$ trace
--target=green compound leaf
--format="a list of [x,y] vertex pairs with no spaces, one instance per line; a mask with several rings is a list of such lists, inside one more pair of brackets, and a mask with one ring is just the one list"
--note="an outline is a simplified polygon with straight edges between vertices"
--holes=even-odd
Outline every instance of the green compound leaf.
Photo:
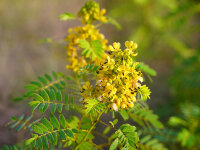
[[[159,119],[158,115],[157,115],[151,110],[147,107],[146,106],[142,107],[138,107],[141,106],[143,106],[139,103],[136,103],[135,108],[129,110],[128,112],[129,116],[133,121],[137,123],[144,128],[149,124],[153,126],[155,128],[161,129],[165,126],[159,121]],[[143,104],[143,105],[145,104],[148,106],[144,101]]]
[[[50,89],[52,90],[45,89],[47,90],[40,90],[40,95],[36,93],[33,94],[34,99],[32,100],[34,101],[29,102],[30,107],[31,107],[33,113],[37,108],[38,108],[42,114],[49,108],[51,108],[50,110],[53,115],[56,111],[56,110],[60,113],[62,113],[64,107],[67,109],[65,110],[69,110],[69,94],[65,94],[64,100],[62,102],[62,95],[61,91],[56,89]],[[71,97],[71,103],[73,107],[74,101],[74,97]]]
[[146,98],[150,99],[150,93],[151,93],[149,89],[146,85],[144,85],[140,87],[139,86],[138,90],[137,90],[141,97],[141,99],[145,101],[146,100],[148,99]]
[[101,58],[101,56],[103,52],[103,48],[101,42],[98,40],[93,40],[89,42],[86,40],[79,40],[80,47],[84,49],[84,52],[83,50],[82,55],[85,55],[88,59],[88,57],[92,57],[92,60],[94,60],[98,57],[99,58]]
[[118,143],[125,149],[128,148],[128,149],[135,148],[137,143],[138,143],[139,139],[139,138],[136,131],[135,132],[136,128],[135,126],[132,126],[128,124],[123,124],[120,128],[120,129],[115,132],[115,137],[119,139]]
[[[18,101],[26,99],[32,96],[33,96],[33,93],[40,93],[40,95],[45,101],[49,101],[48,96],[49,96],[51,100],[49,90],[53,90],[52,89],[56,91],[57,90],[64,90],[64,87],[66,87],[66,80],[68,80],[62,73],[58,72],[52,72],[52,75],[46,74],[44,76],[40,76],[38,77],[38,81],[32,81],[27,85],[25,85],[25,89],[29,90],[22,96],[17,98],[14,98],[14,101]],[[34,95],[37,100],[44,101],[40,98],[39,98]],[[49,94],[47,96],[46,92],[47,93]],[[46,93],[44,93],[45,91]]]
[[[93,55],[95,55],[99,57],[100,59],[103,52],[103,50],[101,42],[98,40],[94,40],[90,42],[92,43],[90,43],[91,45],[91,49],[92,47],[94,51]],[[91,56],[94,57],[96,56]]]
[[88,41],[86,40],[79,40],[80,47],[85,49],[89,49],[90,47],[90,45]]
[[102,111],[105,107],[105,105],[96,99],[88,99],[86,106],[85,104],[86,109],[85,110],[87,115],[88,115],[92,114],[90,115],[95,116]]
[[153,149],[154,150],[167,150],[169,149],[165,148],[163,144],[158,141],[158,140],[154,138],[153,139],[151,135],[147,135],[147,136],[142,137],[139,143],[138,142],[138,147],[139,149],[143,149],[147,150],[145,149],[149,150]]

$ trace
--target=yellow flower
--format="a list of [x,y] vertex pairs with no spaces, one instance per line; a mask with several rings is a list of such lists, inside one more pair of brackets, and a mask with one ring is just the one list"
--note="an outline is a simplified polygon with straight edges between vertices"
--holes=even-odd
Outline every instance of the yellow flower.
[[93,87],[91,86],[89,81],[88,81],[84,84],[86,85],[83,85],[81,93],[82,96],[86,99],[90,97],[92,93]]
[[[93,62],[91,55],[89,58],[84,57],[86,56],[81,56],[83,49],[80,48],[79,40],[86,40],[88,41],[99,40],[104,50],[107,49],[107,41],[104,36],[104,35],[99,32],[99,31],[93,23],[97,21],[103,22],[103,23],[107,22],[107,18],[105,16],[106,11],[107,10],[103,9],[100,10],[99,4],[93,1],[89,1],[85,3],[85,4],[80,10],[78,14],[82,22],[83,26],[81,26],[73,28],[69,28],[68,31],[68,35],[65,40],[66,40],[67,44],[66,48],[69,59],[70,64],[65,67],[74,71],[77,71],[80,67],[84,67],[85,65],[93,63],[97,65],[98,64],[100,64],[101,60],[100,58],[96,58]],[[102,58],[103,59],[107,56],[103,55]]]
[[132,42],[134,41],[126,41],[125,44],[126,48],[131,49],[129,50],[133,50],[137,48],[137,44],[135,43]]
[[88,24],[88,23],[90,24],[96,21],[100,21],[104,23],[107,22],[107,18],[105,16],[106,10],[104,9],[100,10],[99,4],[93,1],[90,1],[86,2],[84,6],[81,9],[78,14],[78,15],[81,19],[83,24]]
[[113,51],[119,51],[120,49],[120,43],[116,42],[112,44],[114,45],[112,47],[111,44],[108,48],[108,50]]
[[[123,50],[120,49],[120,44],[115,42],[113,46],[109,46],[109,50],[113,52],[106,54],[105,60],[103,61],[98,65],[99,67],[97,71],[98,75],[98,79],[96,83],[96,87],[92,90],[91,96],[94,98],[98,98],[102,103],[107,103],[110,107],[111,109],[116,111],[122,109],[126,109],[134,107],[134,103],[136,102],[136,97],[137,93],[142,94],[141,96],[149,98],[150,91],[147,87],[143,85],[141,89],[141,82],[143,82],[143,79],[141,71],[136,70],[135,67],[139,64],[133,60],[134,52],[132,51],[135,47],[133,42],[126,42],[125,46],[126,45],[127,49]],[[129,50],[130,54],[125,51]]]

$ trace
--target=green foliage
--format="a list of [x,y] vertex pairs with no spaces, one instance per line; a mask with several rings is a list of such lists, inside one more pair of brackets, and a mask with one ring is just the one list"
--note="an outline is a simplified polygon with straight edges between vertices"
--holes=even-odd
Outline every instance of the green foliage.
[[[23,148],[22,147],[18,145],[14,145],[10,146],[4,145],[2,148],[2,150],[23,150]],[[29,150],[28,147],[27,150]]]
[[136,144],[138,143],[139,139],[139,138],[136,131],[135,132],[136,128],[135,126],[132,126],[128,124],[123,124],[114,134],[115,139],[111,145],[110,148],[111,150],[116,148],[117,146],[118,145],[124,147],[122,148],[123,150],[127,149],[136,148]]
[[32,115],[25,118],[24,117],[23,113],[22,115],[17,118],[18,117],[12,116],[11,119],[7,124],[7,126],[9,126],[11,128],[16,128],[17,133],[18,132],[23,129],[29,129],[30,132],[31,128],[31,125],[41,120],[39,119],[38,119],[34,121],[31,123],[30,122],[33,116]]
[[[70,104],[69,101],[69,94],[65,94],[64,100],[62,100],[62,93],[58,90],[59,91],[55,91],[52,89],[50,90],[40,90],[39,93],[41,94],[34,93],[33,96],[33,101],[29,102],[30,107],[31,107],[33,113],[37,108],[39,109],[41,113],[44,113],[49,107],[51,104],[51,112],[53,115],[56,111],[57,110],[60,114],[62,111],[64,106],[66,110],[69,110],[69,105],[70,105],[73,104],[73,101],[71,101],[72,103]],[[73,99],[72,97],[71,99]]]
[[82,55],[85,55],[87,58],[91,56],[92,60],[95,60],[96,57],[101,58],[103,51],[103,49],[100,41],[98,40],[93,40],[89,42],[86,40],[79,40],[80,46],[80,47],[84,49],[84,52],[83,50]]
[[[37,81],[33,81],[24,87],[28,90],[21,99],[31,98],[29,104],[33,114],[25,119],[23,115],[19,117],[11,117],[11,121],[7,124],[12,128],[16,128],[17,132],[23,129],[29,129],[29,134],[31,131],[31,137],[19,145],[26,149],[63,149],[61,148],[78,150],[93,149],[111,149],[109,150],[120,149],[124,150],[145,149],[158,149],[165,150],[165,149],[160,139],[166,136],[157,133],[162,132],[163,124],[158,120],[158,116],[151,111],[145,101],[150,95],[150,91],[146,86],[142,86],[136,89],[139,94],[133,108],[128,110],[124,109],[119,111],[124,120],[131,120],[137,127],[125,123],[119,122],[119,129],[118,126],[118,121],[116,112],[110,109],[110,103],[104,103],[95,97],[82,100],[82,94],[80,92],[82,89],[82,85],[89,81],[93,84],[93,80],[97,81],[97,72],[98,66],[91,64],[89,60],[88,65],[81,68],[71,76],[66,76],[61,73],[57,73],[53,72],[52,75],[45,74],[44,76],[39,76]],[[85,55],[90,61],[90,59],[94,60],[102,57],[104,50],[100,41],[98,40],[90,40],[78,40],[78,47],[84,49],[81,55]],[[156,72],[147,65],[141,63],[135,68],[151,76],[155,76]],[[80,14],[100,7],[97,3],[91,1],[81,8]],[[75,19],[74,15],[70,13],[65,13],[59,16],[60,20],[67,21],[65,20]],[[113,120],[106,123],[101,120],[103,114],[108,114],[110,111],[113,115]],[[106,143],[100,144],[98,140],[97,145],[94,140],[97,137],[93,135],[98,135],[105,138]],[[108,17],[108,22],[114,25],[119,29],[121,28],[120,24],[111,17]],[[107,126],[102,133],[96,127],[101,124]],[[177,139],[181,141],[181,136],[187,136],[186,132],[178,134]],[[4,146],[4,149],[17,149],[17,146]],[[65,114],[63,107],[67,110],[73,109],[73,112],[67,111]],[[76,104],[81,100],[82,104],[81,106]],[[95,20],[95,15],[93,16],[92,20]],[[36,112],[38,109],[42,114]],[[97,27],[102,24],[96,24]],[[175,126],[177,124],[176,120],[174,124]],[[89,19],[89,24],[92,23]]]
[[186,146],[190,148],[191,147],[193,147],[197,139],[197,142],[199,142],[198,137],[194,137],[196,136],[187,129],[183,128],[182,129],[178,134],[177,138],[177,142],[178,140],[180,142],[182,146]]
[[40,76],[38,77],[38,81],[33,81],[29,83],[31,84],[25,85],[25,89],[29,91],[25,93],[23,97],[18,97],[14,99],[14,101],[18,101],[26,99],[32,95],[33,93],[37,93],[42,90],[47,90],[51,89],[56,90],[63,90],[66,86],[66,82],[67,78],[64,76],[65,75],[59,72],[57,74],[56,72],[52,72],[52,75],[46,74],[44,76]]
[[[200,3],[196,0],[191,1],[187,0],[180,1],[174,0],[165,1],[165,0],[156,1],[144,0],[133,0],[127,1],[123,5],[120,0],[118,0],[111,2],[109,1],[110,10],[109,15],[111,15],[119,20],[128,31],[123,31],[123,35],[127,36],[130,39],[135,41],[139,46],[141,54],[140,57],[159,66],[160,70],[157,70],[162,78],[157,78],[158,82],[162,82],[170,78],[170,86],[165,89],[170,91],[168,96],[164,95],[161,100],[167,102],[162,107],[158,108],[161,116],[166,118],[173,114],[177,114],[169,118],[169,125],[177,132],[181,132],[176,144],[171,144],[171,141],[166,142],[169,149],[186,149],[190,150],[192,149],[196,150],[200,148],[199,139],[199,120],[196,116],[198,111],[198,106],[200,106],[199,100],[200,94],[200,76],[199,72],[200,68],[199,62],[200,60],[199,45],[199,38],[195,36],[198,30],[199,32],[200,21],[198,16]],[[146,68],[150,74],[146,73],[147,75],[154,74],[147,66],[141,69],[145,73]],[[117,32],[114,36],[120,41],[124,40],[124,36],[118,36]],[[156,86],[163,86],[161,83]],[[180,106],[181,105],[186,102],[186,105]],[[196,107],[191,107],[191,103]],[[195,109],[196,113],[192,113]],[[178,136],[174,135],[175,139]],[[123,114],[126,118],[128,116]]]
[[177,132],[174,130],[165,128],[161,129],[153,128],[146,128],[144,129],[140,129],[138,132],[138,133],[140,136],[142,138],[148,135],[151,135],[152,138],[157,139],[161,144],[161,142],[164,143],[170,143],[174,144],[176,142]]
[[155,129],[156,128],[160,129],[164,127],[162,123],[158,120],[158,115],[155,114],[151,111],[153,110],[139,110],[135,112],[130,114],[130,116],[132,119],[133,120],[143,127],[152,125]]
[[137,69],[147,74],[152,76],[156,76],[156,71],[155,70],[151,68],[147,65],[141,62],[136,66],[136,70]]
[[87,115],[97,116],[104,108],[105,110],[105,105],[96,99],[88,99],[87,104],[84,106],[86,107],[85,111]]
[[151,135],[147,135],[147,136],[142,137],[139,144],[138,145],[139,149],[142,150],[167,150],[167,148],[165,148],[163,144],[158,141],[158,140],[154,138],[153,139]]
[[181,109],[183,116],[183,118],[178,117],[174,116],[170,117],[169,121],[168,122],[169,125],[172,126],[178,130],[177,136],[176,140],[184,147],[191,148],[197,147],[200,148],[199,144],[199,129],[200,123],[199,119],[200,115],[200,107],[190,104],[181,104]]
[[186,121],[185,121],[182,119],[178,117],[173,116],[171,117],[170,118],[168,122],[169,125],[172,126],[182,125],[186,125]]
[[194,56],[187,58],[178,58],[178,66],[173,68],[173,73],[170,79],[170,83],[173,93],[176,98],[173,98],[173,101],[182,104],[183,100],[185,102],[188,102],[188,100],[194,104],[195,104],[199,106],[199,100],[198,98],[200,95],[199,91],[200,87],[199,69],[200,69],[199,65],[200,61],[200,53],[197,51]]
[[91,74],[93,74],[91,75],[95,74],[98,69],[98,68],[99,67],[94,64],[89,64],[83,67],[79,68],[79,72],[80,76],[85,76],[83,75],[88,76]]
[[73,140],[75,134],[77,134],[77,130],[73,128],[73,129],[68,125],[65,123],[67,122],[64,116],[61,114],[58,120],[54,115],[50,115],[50,117],[48,121],[46,118],[42,118],[41,121],[42,122],[38,122],[32,125],[33,133],[34,131],[33,137],[25,141],[26,146],[27,145],[31,145],[33,147],[41,149],[42,148],[46,149],[49,148],[49,144],[57,145],[59,139],[62,139],[64,142]]
[[142,100],[147,100],[147,98],[150,99],[150,93],[151,93],[149,89],[146,85],[142,85],[144,86],[138,87],[138,90],[137,90],[140,95]]
[[158,120],[158,115],[154,114],[152,110],[149,109],[146,103],[141,101],[141,102],[136,103],[136,105],[131,109],[127,111],[126,110],[120,111],[120,115],[122,116],[124,120],[128,120],[130,118],[135,122],[137,123],[144,128],[153,126],[152,127],[160,129],[164,127],[162,123]]
[[122,27],[121,26],[115,19],[109,16],[107,16],[108,22],[106,22],[112,24],[119,30],[121,30]]
[[109,150],[115,150],[117,147],[119,143],[119,139],[117,137],[112,143],[110,146]]

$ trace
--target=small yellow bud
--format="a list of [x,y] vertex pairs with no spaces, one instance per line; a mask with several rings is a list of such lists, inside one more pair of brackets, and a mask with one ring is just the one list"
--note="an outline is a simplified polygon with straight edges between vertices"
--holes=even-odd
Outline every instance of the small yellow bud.
[[106,13],[106,9],[102,9],[100,12],[100,16],[101,14],[102,16]]

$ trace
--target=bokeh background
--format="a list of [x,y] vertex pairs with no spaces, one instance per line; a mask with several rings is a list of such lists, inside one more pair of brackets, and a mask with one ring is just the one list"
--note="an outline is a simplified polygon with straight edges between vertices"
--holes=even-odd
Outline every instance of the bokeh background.
[[[123,43],[127,40],[132,40],[138,43],[139,54],[138,59],[144,62],[157,71],[157,76],[153,77],[153,81],[149,85],[152,92],[150,101],[148,102],[150,106],[160,117],[163,123],[167,125],[167,121],[170,116],[178,116],[183,118],[188,122],[200,121],[200,103],[199,99],[200,95],[200,0],[118,0],[98,0],[100,6],[107,9],[107,14],[117,20],[122,26],[122,30],[117,30],[113,25],[107,24],[101,27],[100,29],[108,39],[110,44],[115,41]],[[67,28],[79,25],[79,21],[71,21],[63,22],[59,20],[58,16],[65,12],[70,12],[76,14],[80,8],[86,1],[86,0],[12,0],[0,0],[0,147],[4,144],[15,144],[24,137],[23,133],[17,133],[13,130],[9,129],[5,125],[11,115],[19,115],[26,111],[27,107],[26,102],[13,102],[12,99],[23,94],[24,90],[23,86],[37,77],[46,73],[50,73],[52,70],[66,72],[65,66],[67,62],[65,52],[63,39],[67,36]],[[41,42],[41,39],[49,37],[58,42],[51,44]],[[200,122],[192,131],[198,138],[196,145],[200,139],[199,129]],[[195,112],[190,112],[195,109]]]

